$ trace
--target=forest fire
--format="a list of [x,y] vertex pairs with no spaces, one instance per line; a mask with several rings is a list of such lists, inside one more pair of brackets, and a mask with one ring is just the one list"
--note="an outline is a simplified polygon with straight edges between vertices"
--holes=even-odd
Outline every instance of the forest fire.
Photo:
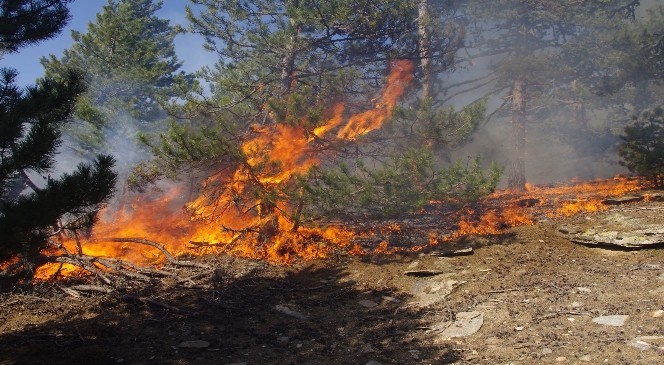
[[[288,211],[285,200],[241,202],[237,197],[262,187],[279,185],[319,164],[319,157],[312,145],[317,138],[331,138],[335,140],[352,140],[381,127],[412,79],[414,64],[405,60],[393,63],[387,86],[374,109],[344,118],[344,104],[333,105],[326,122],[308,135],[302,127],[289,125],[257,126],[252,137],[241,146],[249,164],[240,166],[230,175],[220,172],[207,178],[202,185],[204,193],[181,209],[180,190],[173,188],[163,193],[160,199],[136,200],[118,212],[102,212],[102,218],[90,234],[60,239],[56,246],[45,251],[45,255],[77,254],[87,257],[112,258],[122,260],[122,266],[133,265],[149,267],[165,263],[170,256],[212,254],[220,252],[284,264],[291,264],[298,260],[310,260],[328,257],[334,252],[345,252],[352,255],[388,254],[400,251],[415,251],[468,235],[497,235],[511,227],[533,223],[541,217],[558,217],[604,209],[600,199],[610,196],[617,196],[642,188],[640,181],[621,178],[551,187],[528,186],[525,192],[497,191],[469,209],[441,216],[437,231],[419,233],[427,240],[422,243],[396,245],[384,238],[371,247],[360,243],[372,237],[400,235],[401,226],[391,223],[368,232],[355,231],[351,225],[332,225],[322,228],[300,226],[284,212]],[[106,270],[113,262],[100,265],[99,261],[91,260],[93,267],[84,268],[74,263],[63,261],[43,265],[36,270],[34,278],[40,280],[86,274],[95,270]],[[445,206],[446,202],[438,202],[433,205]]]
[[[159,249],[132,242],[112,242],[102,237],[139,237],[160,243],[175,256],[224,253],[285,264],[328,257],[332,252],[344,252],[352,255],[385,254],[408,251],[417,251],[468,235],[495,235],[504,233],[511,227],[533,224],[539,219],[565,216],[581,213],[590,213],[608,208],[602,202],[603,198],[620,196],[645,187],[641,180],[621,177],[611,179],[569,184],[553,187],[530,187],[528,191],[521,193],[506,190],[498,191],[479,202],[473,209],[461,210],[452,215],[436,213],[417,213],[438,215],[440,222],[439,230],[419,233],[428,237],[426,243],[411,245],[395,245],[383,238],[375,247],[368,247],[358,243],[372,237],[398,236],[402,229],[398,224],[377,222],[375,228],[368,232],[361,232],[353,229],[352,224],[313,228],[300,227],[294,232],[288,230],[280,231],[272,243],[263,246],[247,237],[234,242],[239,233],[221,231],[213,225],[187,219],[182,211],[175,209],[165,209],[177,194],[177,190],[169,191],[162,200],[150,202],[138,202],[127,211],[108,216],[96,226],[90,239],[81,238],[85,243],[81,244],[82,254],[87,256],[116,257],[141,265],[150,266],[165,262],[163,254]],[[72,275],[85,275],[86,271],[74,265],[48,264],[39,268],[35,274],[35,280],[51,280],[56,272],[61,277]],[[77,248],[75,240],[62,243],[71,252],[76,252]],[[279,222],[280,230],[293,224],[285,219]]]

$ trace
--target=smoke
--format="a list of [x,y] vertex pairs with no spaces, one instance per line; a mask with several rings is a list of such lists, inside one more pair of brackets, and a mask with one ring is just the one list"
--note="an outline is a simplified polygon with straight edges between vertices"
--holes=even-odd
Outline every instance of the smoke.
[[[526,180],[533,184],[544,184],[574,180],[586,180],[608,178],[620,174],[627,174],[628,170],[619,164],[616,148],[620,141],[619,136],[629,116],[628,105],[624,105],[618,110],[615,97],[592,95],[590,103],[582,98],[575,99],[572,90],[575,86],[573,80],[567,85],[557,85],[558,89],[548,90],[540,85],[540,89],[527,95],[525,156]],[[469,34],[467,42],[471,47],[459,51],[460,65],[455,70],[438,75],[439,89],[445,92],[437,98],[458,110],[464,106],[483,97],[488,97],[487,115],[491,117],[478,127],[477,131],[461,145],[448,152],[447,160],[465,160],[480,154],[484,163],[494,161],[508,169],[516,154],[510,111],[510,89],[509,80],[500,85],[500,72],[505,71],[518,73],[519,65],[500,65],[505,59],[505,53],[486,57],[486,49],[472,48],[473,44],[481,45],[480,38],[493,38],[502,42],[507,40],[503,34],[486,31],[483,35]],[[637,18],[645,16],[646,10],[658,5],[656,1],[645,1],[638,9]],[[507,179],[505,175],[499,187],[506,187]],[[540,74],[553,74],[554,69],[544,70]],[[561,81],[552,79],[543,81],[555,83]],[[555,69],[555,63],[547,66]],[[594,70],[599,74],[603,70]]]

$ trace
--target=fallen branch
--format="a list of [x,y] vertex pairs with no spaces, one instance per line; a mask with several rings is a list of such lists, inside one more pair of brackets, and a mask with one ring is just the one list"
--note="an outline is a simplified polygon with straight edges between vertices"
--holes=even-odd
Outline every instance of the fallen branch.
[[95,292],[107,294],[114,292],[114,290],[110,288],[101,286],[93,285],[75,285],[68,288],[78,291],[85,292]]
[[96,242],[109,242],[132,243],[137,243],[146,245],[159,249],[166,258],[169,263],[173,265],[187,267],[194,267],[208,269],[210,266],[206,265],[193,262],[177,260],[164,246],[156,242],[145,239],[137,238],[105,238],[93,240]]

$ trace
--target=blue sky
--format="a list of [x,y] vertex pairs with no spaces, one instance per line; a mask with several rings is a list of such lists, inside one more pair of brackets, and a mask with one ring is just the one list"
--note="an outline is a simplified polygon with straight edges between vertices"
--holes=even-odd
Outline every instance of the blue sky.
[[[10,67],[19,70],[18,84],[22,86],[33,84],[35,80],[43,75],[43,68],[40,63],[40,58],[52,54],[60,57],[64,49],[68,48],[72,45],[71,30],[86,32],[88,23],[95,20],[96,15],[109,0],[78,0],[70,4],[70,13],[72,17],[67,27],[56,38],[42,42],[36,45],[22,48],[16,54],[5,54],[0,61],[0,67]],[[178,35],[175,40],[176,52],[183,63],[183,70],[189,72],[194,71],[207,64],[214,62],[215,56],[202,48],[202,39],[194,35]],[[190,2],[186,0],[165,0],[162,8],[158,14],[159,17],[171,20],[171,24],[186,24],[184,7]]]

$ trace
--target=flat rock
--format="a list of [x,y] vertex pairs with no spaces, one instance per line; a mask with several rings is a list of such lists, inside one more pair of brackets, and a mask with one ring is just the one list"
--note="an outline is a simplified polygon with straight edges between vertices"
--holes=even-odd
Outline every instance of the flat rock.
[[439,275],[444,273],[444,271],[436,270],[428,270],[425,269],[421,270],[408,270],[404,272],[404,275],[410,276],[421,277],[427,277]]
[[615,326],[619,327],[624,325],[629,316],[627,315],[606,315],[608,316],[603,316],[592,318],[592,322],[603,325],[611,326]]
[[426,279],[416,283],[411,287],[410,291],[416,300],[411,303],[419,307],[426,307],[444,300],[446,296],[450,295],[456,288],[465,283],[465,281],[459,281],[452,279],[447,279],[444,277],[439,276],[432,278]]
[[606,205],[618,205],[637,202],[644,200],[644,196],[621,196],[623,197],[609,198],[605,199],[601,202]]
[[456,337],[462,337],[469,336],[479,331],[483,324],[483,313],[476,311],[470,312],[460,312],[456,314],[456,320],[442,332],[442,336],[451,338]]
[[377,306],[379,304],[375,302],[370,300],[364,299],[359,301],[358,300],[358,304],[366,308],[372,308]]
[[652,220],[653,212],[646,210],[627,210],[623,212],[613,211],[595,216],[591,224],[585,222],[561,224],[557,229],[558,234],[573,242],[586,245],[607,246],[616,246],[630,248],[642,248],[664,243],[664,225]]
[[468,247],[468,248],[459,249],[455,250],[435,251],[431,252],[430,254],[431,256],[444,257],[448,257],[461,256],[470,255],[474,252],[472,247]]

